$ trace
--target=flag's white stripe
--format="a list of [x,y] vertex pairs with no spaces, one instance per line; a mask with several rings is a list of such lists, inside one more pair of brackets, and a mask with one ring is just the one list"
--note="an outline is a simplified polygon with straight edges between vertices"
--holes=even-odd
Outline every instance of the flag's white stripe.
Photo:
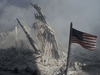
[[98,37],[96,36],[91,34],[85,33],[82,35],[87,35],[95,37]]
[[[96,44],[96,41],[92,40],[94,41],[82,41],[82,42],[90,44]],[[71,40],[74,41],[79,41],[77,39],[73,39],[75,40]]]
[[96,49],[96,47],[90,48],[85,47],[83,48],[92,49]]
[[87,33],[83,33],[83,37],[82,35],[83,39],[83,41],[79,40],[77,37],[73,37],[72,35],[72,43],[77,43],[81,45],[82,47],[93,51],[94,50],[96,49],[96,44],[97,36],[92,35]]
[[[94,43],[89,42],[85,41],[82,41],[82,42],[90,44],[96,44],[96,42]],[[94,42],[94,41],[93,40],[93,42]]]
[[[95,50],[96,48],[97,47],[93,48],[87,48],[85,49]],[[85,47],[84,46],[84,48],[85,48]]]
[[[88,46],[90,47],[84,47],[88,45],[83,46],[80,44],[83,48],[90,49],[90,50],[94,50],[98,47]],[[77,42],[73,42],[76,43],[77,43]],[[79,44],[80,43],[78,43],[78,44]],[[92,47],[92,48],[91,49],[91,47]]]
[[88,44],[82,44],[82,45],[94,47],[97,45],[94,44],[90,45]]
[[95,48],[97,46],[85,45],[84,43],[84,46],[94,47]]
[[97,39],[88,38],[84,38],[83,36],[83,39],[90,40],[95,40]]
[[[84,46],[90,46],[90,47],[94,47],[97,46],[94,44],[93,45],[89,45],[89,44],[82,44],[82,43],[79,44],[84,45]],[[94,46],[93,46],[94,45]]]
[[87,34],[83,34],[83,36],[92,37],[97,38],[97,36]]
[[97,48],[95,47],[91,46],[93,47],[89,46],[79,44],[83,47],[86,48]]
[[[89,44],[91,44],[91,46],[94,45],[96,45],[96,40],[85,40],[80,42],[86,43],[86,45]],[[78,40],[79,39],[76,38],[72,39],[72,42],[78,42]]]
[[98,40],[90,40],[84,39],[84,41],[96,42]]
[[[92,39],[87,39],[83,38],[84,42],[85,40],[90,41],[96,42],[97,39],[91,40]],[[78,38],[76,38],[71,39],[74,40]]]
[[[85,40],[90,41],[96,42],[97,39],[90,39],[92,38],[89,39],[83,38],[84,42]],[[77,39],[79,38],[73,37],[72,36],[72,41],[73,39]]]
[[[91,46],[96,46],[96,43],[92,43],[83,41],[79,42],[84,45]],[[72,40],[72,42],[77,42],[78,44],[78,40]]]
[[95,39],[96,40],[98,38],[91,37],[83,36],[83,38]]

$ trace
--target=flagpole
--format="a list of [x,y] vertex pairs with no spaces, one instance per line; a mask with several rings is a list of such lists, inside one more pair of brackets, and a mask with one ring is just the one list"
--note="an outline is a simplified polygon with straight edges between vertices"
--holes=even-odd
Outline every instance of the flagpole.
[[72,23],[71,21],[70,28],[69,41],[68,52],[67,61],[65,73],[65,75],[67,75],[68,67],[70,54],[71,49],[69,48],[71,48],[71,44],[72,32]]

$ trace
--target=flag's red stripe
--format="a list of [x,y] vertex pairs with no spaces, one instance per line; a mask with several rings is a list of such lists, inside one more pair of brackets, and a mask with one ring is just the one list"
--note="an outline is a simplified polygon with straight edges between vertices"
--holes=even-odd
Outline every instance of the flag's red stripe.
[[73,43],[77,43],[81,45],[82,47],[93,51],[94,50],[96,49],[96,42],[97,36],[92,35],[87,33],[84,33],[82,37],[83,37],[83,41],[79,40],[77,37],[73,37],[72,35],[71,42]]
[[[95,40],[97,39],[91,38],[83,37],[84,41],[85,39],[90,40]],[[79,38],[73,37],[71,38],[73,39],[77,39]]]
[[97,46],[94,44],[86,43],[83,41],[84,42],[80,41],[80,43],[79,42],[78,40],[72,40],[72,43],[77,43],[84,45],[86,45]]
[[78,39],[72,39],[72,41],[78,41]]
[[[74,43],[78,43],[78,39],[74,37],[73,36],[71,42]],[[73,40],[73,38],[74,38],[74,39]]]
[[88,42],[85,43],[85,41],[80,41],[76,39],[72,39],[72,44],[74,42],[79,43],[80,42],[82,44],[88,45],[95,46],[95,42],[94,44],[91,44]]
[[79,43],[76,41],[72,41],[72,43]]
[[[84,42],[95,43],[97,43],[91,40],[90,42],[88,38],[87,40],[85,39],[84,38]],[[75,37],[72,37],[72,40],[79,40]]]
[[89,50],[93,51],[97,48],[93,48],[91,49],[92,48],[87,48],[83,46],[82,47]]
[[84,33],[83,36],[92,37],[96,38],[98,37],[90,34]]
[[78,39],[76,37],[72,37],[72,39]]
[[93,47],[80,44],[82,47],[87,48],[95,48],[97,47]]
[[[93,47],[82,45],[80,44],[82,47],[93,51],[97,48]],[[77,41],[72,41],[72,43],[76,43],[79,44]],[[91,50],[91,48],[92,48],[92,49]]]
[[78,43],[78,41],[72,41],[72,43],[76,43],[74,42]]
[[93,51],[97,48],[88,48],[81,46],[84,48],[89,50]]
[[92,41],[84,40],[84,42],[95,43],[97,42]]
[[83,39],[93,40],[97,40],[95,38],[93,39],[94,38],[83,37]]
[[94,47],[88,46],[85,44],[80,43],[80,45],[85,47],[88,48],[96,48]]
[[79,39],[77,39],[72,39],[72,41],[75,41]]
[[[80,44],[82,47],[88,49],[92,50],[90,49],[93,48],[95,50],[96,47],[87,46],[82,44]],[[76,41],[72,41],[72,43],[78,43],[79,44],[78,42]]]
[[95,44],[86,43],[82,42],[79,42],[84,45],[88,45],[95,46]]

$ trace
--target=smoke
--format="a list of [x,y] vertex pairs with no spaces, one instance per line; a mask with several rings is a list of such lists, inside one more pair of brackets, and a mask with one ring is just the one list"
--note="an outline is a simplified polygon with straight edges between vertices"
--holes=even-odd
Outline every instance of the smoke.
[[36,13],[36,11],[30,4],[30,3],[37,4],[40,6],[44,14],[52,29],[54,30],[57,37],[59,43],[65,45],[66,48],[69,38],[69,32],[70,22],[73,22],[73,27],[81,31],[82,31],[99,36],[99,32],[98,31],[98,35],[95,30],[100,27],[99,23],[100,19],[99,13],[100,11],[100,6],[99,8],[100,2],[100,0],[83,0],[85,1],[79,0],[47,0],[15,0],[1,0],[0,3],[0,12],[3,12],[1,13],[0,14],[0,32],[7,30],[11,30],[16,26],[18,26],[16,19],[17,18],[26,22],[28,26],[32,27],[32,26],[35,21],[34,17],[34,13]]

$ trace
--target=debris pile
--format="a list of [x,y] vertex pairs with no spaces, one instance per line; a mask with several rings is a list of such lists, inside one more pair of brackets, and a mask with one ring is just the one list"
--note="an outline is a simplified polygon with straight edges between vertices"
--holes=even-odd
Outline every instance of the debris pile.
[[[5,33],[0,33],[0,40],[3,40],[1,41],[0,42],[0,73],[3,73],[1,72],[6,71],[10,73],[13,73],[21,75],[64,75],[65,70],[66,66],[67,58],[67,53],[63,52],[63,51],[58,49],[58,47],[55,34],[54,32],[49,25],[49,24],[46,19],[46,18],[41,10],[41,9],[36,3],[35,5],[31,4],[37,11],[39,13],[35,15],[36,22],[34,23],[32,28],[36,29],[35,30],[35,32],[36,40],[33,40],[33,39],[28,31],[28,30],[31,31],[31,29],[30,27],[26,28],[25,27],[17,18],[17,20],[21,27],[22,27],[23,31],[20,29],[19,28],[14,30],[15,31],[10,32],[5,35]],[[86,58],[80,58],[79,54],[77,55],[72,55],[71,59],[69,64],[68,75],[90,75],[95,74],[93,75],[98,75],[100,74],[96,74],[100,71],[98,68],[100,68],[99,65],[94,67],[91,65],[85,64],[78,60],[76,59],[86,60]],[[84,56],[84,53],[80,52],[81,56],[83,54]],[[95,67],[95,72],[93,72],[93,70]],[[37,40],[37,43],[34,42]],[[24,30],[24,34],[23,32]],[[16,31],[18,32],[15,32]]]

